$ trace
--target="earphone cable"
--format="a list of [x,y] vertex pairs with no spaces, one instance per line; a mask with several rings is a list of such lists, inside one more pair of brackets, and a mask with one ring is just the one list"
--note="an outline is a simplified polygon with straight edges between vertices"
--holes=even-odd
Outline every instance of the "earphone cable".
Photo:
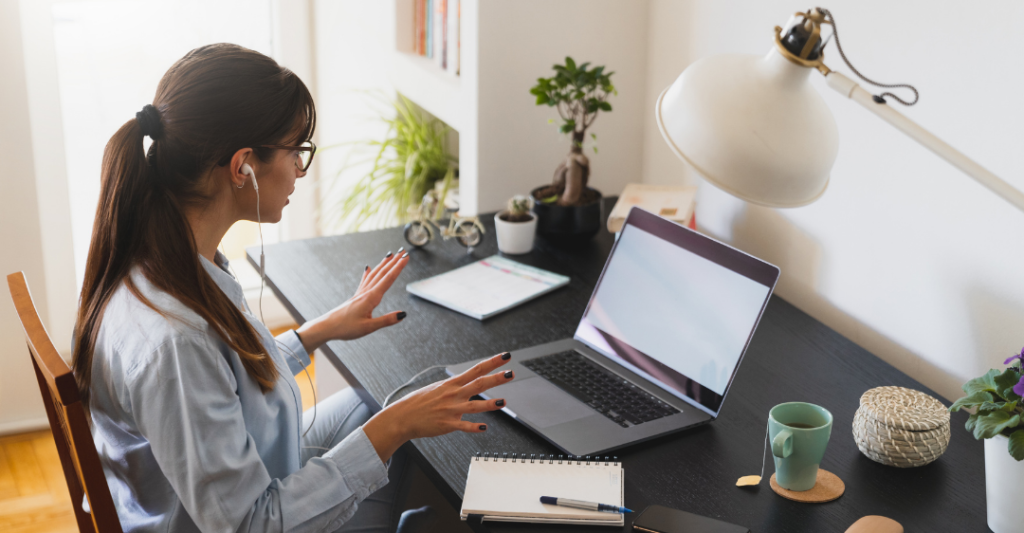
[[435,369],[444,368],[453,365],[447,364],[443,364],[439,365],[432,365],[422,370],[394,390],[386,396],[382,406],[382,409],[386,408],[390,402],[393,396],[403,389],[411,385],[414,381],[427,372]]

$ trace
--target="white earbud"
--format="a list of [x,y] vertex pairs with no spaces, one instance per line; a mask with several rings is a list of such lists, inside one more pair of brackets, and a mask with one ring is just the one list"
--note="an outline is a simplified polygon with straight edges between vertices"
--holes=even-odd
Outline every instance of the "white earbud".
[[246,163],[244,163],[240,168],[241,173],[249,175],[252,181],[254,189],[258,192],[258,186],[254,172],[251,167],[251,166]]

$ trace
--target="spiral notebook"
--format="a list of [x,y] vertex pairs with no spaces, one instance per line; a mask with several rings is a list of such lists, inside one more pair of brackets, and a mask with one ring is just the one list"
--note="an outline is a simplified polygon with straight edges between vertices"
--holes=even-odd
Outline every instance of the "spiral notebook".
[[483,453],[475,455],[471,460],[461,514],[464,521],[471,515],[482,515],[484,521],[526,522],[618,526],[624,525],[623,514],[579,509],[539,503],[541,495],[623,506],[624,473],[621,464],[617,459],[566,458],[540,455]]

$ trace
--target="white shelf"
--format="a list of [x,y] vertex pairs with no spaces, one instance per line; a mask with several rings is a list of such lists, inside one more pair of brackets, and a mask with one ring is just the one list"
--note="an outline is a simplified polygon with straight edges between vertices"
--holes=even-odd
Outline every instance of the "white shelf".
[[460,77],[444,70],[432,59],[410,53],[396,51],[393,55],[390,76],[396,90],[436,117],[458,131],[462,131],[468,112],[465,99],[462,94],[462,86]]
[[[395,0],[391,3],[368,2],[351,9],[367,19],[355,32],[364,35],[359,46],[373,45],[360,51],[359,60],[344,64],[346,76],[378,82],[373,67],[385,63],[383,81],[458,132],[461,206],[467,215],[499,209],[513,196],[549,182],[556,167],[570,149],[570,139],[557,133],[557,110],[537,105],[529,90],[539,76],[551,76],[551,65],[570,55],[577,60],[606,65],[617,73],[614,82],[620,92],[612,102],[616,112],[601,115],[592,131],[600,136],[600,154],[590,154],[592,185],[608,194],[617,194],[627,182],[638,181],[642,164],[645,106],[647,9],[628,0],[514,0],[460,0],[459,39],[459,76],[445,70],[432,59],[414,53],[414,0]],[[385,26],[394,32],[380,33]]]

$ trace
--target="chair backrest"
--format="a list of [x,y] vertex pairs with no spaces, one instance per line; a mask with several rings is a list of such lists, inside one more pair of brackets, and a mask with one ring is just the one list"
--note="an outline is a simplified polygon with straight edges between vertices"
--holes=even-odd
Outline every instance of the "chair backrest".
[[[109,532],[122,530],[93,440],[74,376],[71,370],[54,347],[38,315],[23,273],[17,272],[7,276],[11,296],[25,331],[27,343],[68,487],[80,532]],[[83,496],[88,498],[90,512],[86,512],[82,507]]]

